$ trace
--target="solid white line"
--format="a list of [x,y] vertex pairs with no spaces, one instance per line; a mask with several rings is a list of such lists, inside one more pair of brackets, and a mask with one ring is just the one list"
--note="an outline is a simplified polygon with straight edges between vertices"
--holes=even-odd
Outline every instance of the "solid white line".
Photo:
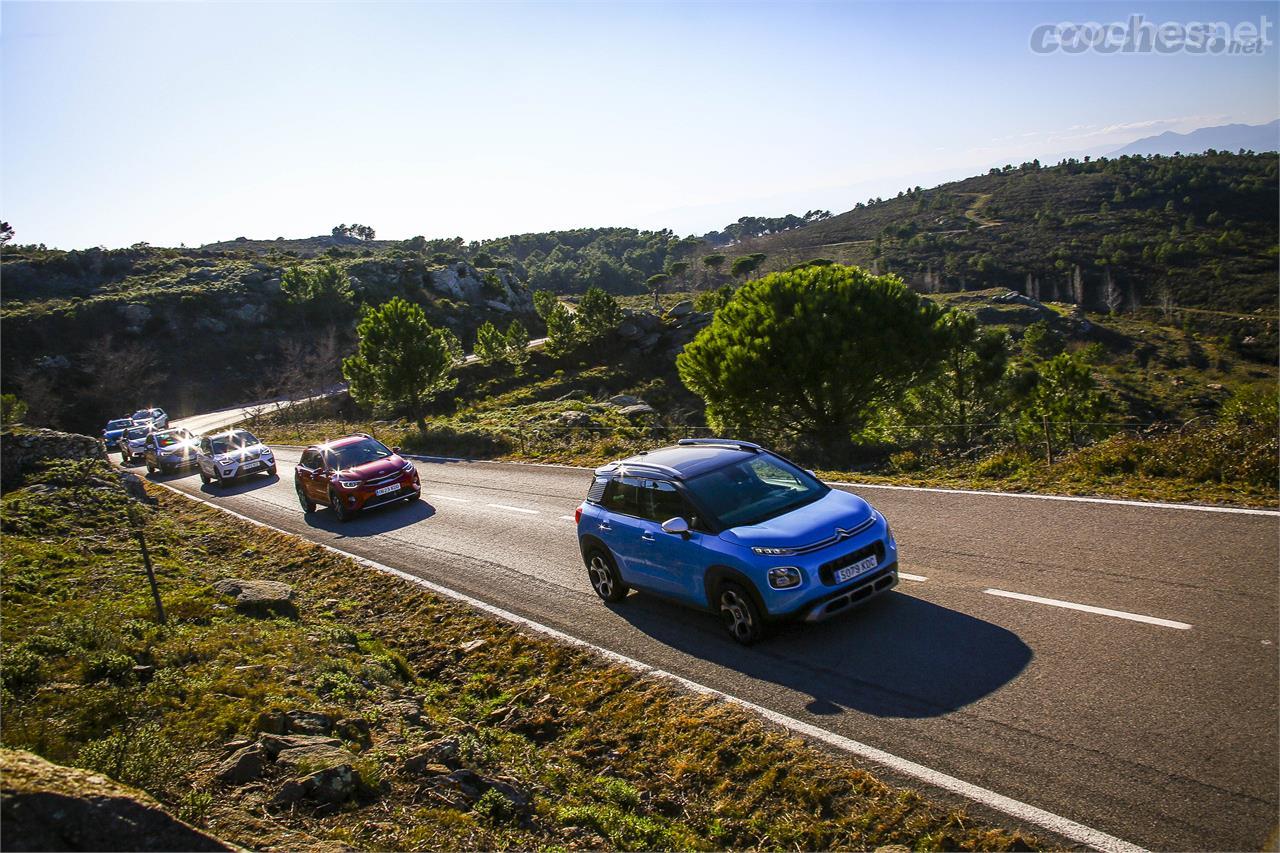
[[911,574],[902,572],[898,572],[899,579],[903,579],[916,582],[924,582],[929,579],[925,576]]
[[571,515],[562,515],[558,517],[563,520],[575,521],[575,517]]
[[539,514],[541,511],[496,503],[489,503],[485,506],[521,513],[530,514]]
[[880,489],[983,496],[1103,504],[1161,509],[1189,510],[1218,513],[1257,515],[1280,517],[1280,510],[1275,510],[1191,504],[1151,502],[1145,501],[1045,494],[922,487],[882,484],[874,484],[837,481],[826,481],[829,485],[856,488]]
[[428,497],[463,503],[473,502],[470,499],[438,494],[429,494]]
[[[978,490],[863,483],[843,481],[823,481],[832,486],[924,492],[932,493],[969,495],[1127,506],[1141,508],[1187,510],[1217,513],[1254,515],[1280,517],[1280,510],[1194,504],[1174,503],[1092,497],[984,490]],[[541,463],[411,454],[401,454],[407,458],[437,462],[480,463],[487,464],[593,471],[593,467],[554,463]],[[303,448],[299,445],[276,444],[271,446],[286,448]]]
[[[591,650],[609,660],[646,674],[672,681],[693,692],[718,698],[750,711],[783,727],[939,788],[960,795],[1013,817],[1105,853],[1145,853],[1145,849],[1098,830],[892,754],[652,666],[424,579],[323,543],[311,543],[381,572],[400,578],[499,618],[577,647]],[[296,534],[246,516],[163,483],[158,484],[187,498],[227,513],[251,524],[292,536]]]
[[1133,613],[1020,593],[988,588],[983,592],[996,596],[1042,604],[1145,623],[1182,630],[1189,630],[1193,626],[1186,623]]

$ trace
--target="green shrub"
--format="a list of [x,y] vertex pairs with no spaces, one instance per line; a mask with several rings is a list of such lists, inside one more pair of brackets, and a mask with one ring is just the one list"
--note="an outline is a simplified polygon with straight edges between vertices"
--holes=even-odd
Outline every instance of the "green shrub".
[[87,743],[79,751],[76,763],[84,768],[101,772],[122,783],[140,788],[156,795],[160,795],[178,781],[185,756],[183,752],[164,736],[159,724],[151,723],[134,729],[115,732],[104,738]]
[[108,680],[117,683],[125,681],[130,675],[135,664],[134,660],[129,656],[114,650],[103,650],[90,655],[85,662],[83,682],[90,683],[103,680]]
[[35,652],[22,646],[18,646],[4,656],[0,664],[0,671],[4,688],[16,694],[30,689],[41,683],[41,656]]

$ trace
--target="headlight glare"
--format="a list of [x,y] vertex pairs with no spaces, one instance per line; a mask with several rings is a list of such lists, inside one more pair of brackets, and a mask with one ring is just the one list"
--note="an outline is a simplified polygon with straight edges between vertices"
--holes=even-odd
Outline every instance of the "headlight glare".
[[345,489],[356,489],[361,485],[360,481],[339,481],[340,486]]

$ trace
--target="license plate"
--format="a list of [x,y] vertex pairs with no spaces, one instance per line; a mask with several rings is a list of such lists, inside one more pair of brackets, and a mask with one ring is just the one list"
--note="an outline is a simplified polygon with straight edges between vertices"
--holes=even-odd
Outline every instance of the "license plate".
[[392,484],[380,488],[375,491],[375,495],[379,496],[399,490],[401,485],[397,484]]
[[840,583],[849,580],[865,572],[875,568],[878,562],[876,555],[871,555],[850,566],[845,567],[836,571],[834,576],[835,582]]
[[255,461],[253,462],[248,462],[242,465],[242,470],[248,471],[250,470],[254,470],[261,466],[261,462]]

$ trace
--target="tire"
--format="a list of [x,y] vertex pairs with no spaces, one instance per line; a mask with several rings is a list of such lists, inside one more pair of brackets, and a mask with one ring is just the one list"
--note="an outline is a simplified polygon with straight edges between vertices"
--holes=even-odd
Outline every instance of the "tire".
[[161,474],[166,476],[171,474],[174,472],[174,468],[168,465],[161,464],[159,467],[159,471]]
[[207,486],[211,483],[211,478],[204,472],[203,468],[198,468],[199,476],[203,484]]
[[765,634],[765,624],[759,609],[752,598],[742,586],[733,582],[725,582],[719,588],[717,595],[717,604],[722,624],[733,639],[743,645],[750,645],[762,639]]
[[300,484],[296,484],[295,488],[300,505],[305,514],[310,514],[314,512],[316,508],[316,503],[307,497],[303,488]]
[[606,549],[597,546],[588,551],[586,558],[588,578],[597,595],[606,603],[616,603],[622,601],[628,594],[629,588],[622,580],[612,556]]
[[216,469],[215,483],[218,489],[225,489],[229,481],[224,476],[221,469]]
[[337,493],[331,490],[330,493],[329,505],[339,523],[344,523],[350,520],[354,513],[346,509]]
[[130,462],[130,458],[127,452],[121,449],[121,464],[126,465]]
[[147,471],[149,475],[154,475],[156,472],[156,468],[149,460],[146,464]]
[[267,468],[268,476],[277,476],[277,468],[276,464],[272,464]]

